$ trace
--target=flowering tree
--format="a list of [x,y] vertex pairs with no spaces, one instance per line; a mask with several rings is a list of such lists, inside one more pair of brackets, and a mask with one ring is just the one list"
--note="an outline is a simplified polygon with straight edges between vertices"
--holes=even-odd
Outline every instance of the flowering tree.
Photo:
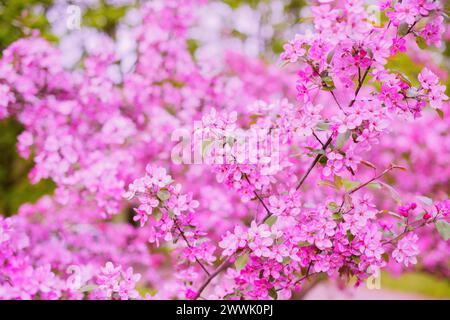
[[[447,96],[434,65],[427,65],[414,80],[387,62],[401,52],[416,60],[422,48],[441,45],[445,15],[441,2],[420,0],[382,1],[375,9],[361,1],[335,1],[331,4],[311,3],[312,24],[285,45],[278,67],[231,51],[220,56],[196,55],[189,40],[201,0],[179,1],[150,2],[139,8],[140,23],[130,29],[135,43],[133,67],[123,73],[113,39],[103,36],[83,60],[83,67],[67,70],[61,65],[61,52],[37,34],[17,41],[3,51],[0,63],[0,118],[15,117],[25,128],[18,138],[17,149],[22,157],[32,157],[35,164],[29,175],[33,182],[49,178],[57,185],[53,195],[41,198],[36,204],[23,204],[16,216],[0,219],[0,297],[7,299],[128,299],[149,298],[288,299],[325,277],[338,281],[356,280],[357,285],[384,269],[398,272],[414,266],[422,252],[424,268],[448,275],[449,213],[447,158],[438,155],[448,153],[448,118],[445,114]],[[420,182],[425,177],[430,180],[425,186]]]

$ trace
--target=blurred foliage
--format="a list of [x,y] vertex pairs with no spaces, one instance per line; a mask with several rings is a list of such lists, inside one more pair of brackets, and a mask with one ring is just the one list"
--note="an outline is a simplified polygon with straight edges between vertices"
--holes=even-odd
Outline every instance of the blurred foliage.
[[449,78],[447,78],[446,87],[446,92],[447,96],[450,96],[450,41],[446,41],[445,44],[444,56],[446,59],[444,68],[449,72]]
[[88,8],[85,12],[83,16],[83,26],[93,27],[97,29],[102,30],[112,37],[114,37],[116,29],[118,23],[123,17],[126,13],[130,6],[115,6],[108,4],[105,0],[101,0],[96,7]]
[[32,29],[36,29],[41,31],[42,36],[51,41],[55,41],[57,39],[49,32],[50,28],[49,23],[46,17],[46,12],[53,2],[52,0],[30,0],[26,1],[22,0],[0,0],[0,50],[4,49],[12,42],[22,37],[30,34]]
[[430,274],[419,272],[409,273],[405,273],[398,277],[394,277],[384,272],[381,276],[381,282],[382,288],[389,289],[396,291],[407,292],[413,294],[418,294],[432,298],[441,299],[450,299],[450,283],[449,279],[438,278]]
[[304,0],[291,0],[286,4],[285,9],[286,12],[290,12],[294,14],[299,15],[301,9],[306,5],[306,1]]
[[16,212],[20,205],[25,202],[33,202],[39,199],[42,195],[47,194],[52,192],[54,188],[54,183],[48,180],[44,180],[34,185],[30,183],[27,175],[33,165],[33,161],[30,159],[27,160],[22,158],[17,154],[15,146],[17,136],[23,129],[21,125],[14,119],[7,119],[0,122],[0,154],[0,212],[8,216]]
[[[23,129],[21,125],[16,121],[12,119],[0,121],[0,193],[0,213],[9,216],[16,212],[19,207],[22,203],[35,201],[45,194],[51,193],[54,188],[54,184],[50,181],[43,181],[33,186],[29,181],[27,175],[33,164],[32,160],[27,160],[23,159],[17,154],[15,146],[17,136]],[[8,45],[22,37],[31,35],[32,30],[39,30],[42,36],[50,41],[55,41],[58,39],[52,35],[50,31],[50,26],[45,14],[53,1],[51,0],[0,0],[0,52],[2,52]]]
[[[246,4],[251,6],[252,7],[256,7],[258,4],[270,2],[270,0],[224,0],[222,1],[231,7],[231,8],[235,9],[242,5]],[[292,0],[288,1],[284,1],[285,3],[285,10],[291,12],[298,11],[306,4],[306,0]]]
[[224,0],[222,1],[231,7],[231,8],[235,9],[242,5],[246,4],[252,6],[252,7],[256,7],[259,3],[264,2],[264,0]]
[[[43,180],[36,184],[31,184],[28,178],[28,173],[33,166],[33,159],[22,159],[18,154],[15,147],[18,134],[24,130],[17,121],[11,119],[0,121],[0,170],[0,214],[8,216],[16,213],[21,204],[28,202],[35,202],[43,195],[52,193],[55,187],[54,183],[49,180]],[[51,32],[51,27],[46,17],[46,14],[54,0],[0,0],[0,53],[13,42],[22,37],[29,36],[33,30],[38,30],[43,37],[55,43],[58,39]],[[97,6],[86,9],[83,18],[83,25],[96,28],[114,36],[117,24],[125,14],[128,8],[124,6],[112,6],[101,0]]]
[[420,84],[417,78],[418,74],[422,71],[422,66],[414,63],[408,55],[403,53],[397,53],[396,55],[388,60],[386,67],[387,68],[393,71],[396,71],[400,73],[415,86],[417,86]]

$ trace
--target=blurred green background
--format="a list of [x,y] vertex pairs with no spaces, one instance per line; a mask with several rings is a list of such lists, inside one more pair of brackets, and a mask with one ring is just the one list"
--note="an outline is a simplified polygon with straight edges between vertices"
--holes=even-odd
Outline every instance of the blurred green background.
[[[17,136],[23,129],[19,123],[13,119],[0,120],[0,214],[8,216],[13,215],[24,202],[34,202],[45,194],[51,194],[55,187],[53,181],[45,180],[33,186],[29,181],[27,175],[33,164],[32,159],[21,159],[17,153],[15,146]],[[59,39],[52,34],[52,29],[47,17],[48,10],[53,4],[53,0],[0,0],[0,44],[1,52],[10,44],[19,38],[30,35],[33,29],[40,31],[41,35],[50,41],[57,43]],[[417,272],[404,274],[399,278],[395,278],[387,274],[382,275],[382,287],[398,291],[418,294],[432,298],[450,298],[450,279],[439,279],[430,274]],[[130,6],[124,5],[110,5],[104,0],[99,0],[95,7],[89,8],[83,11],[82,26],[89,26],[104,32],[113,37],[119,20],[125,15]],[[282,31],[299,21],[301,8],[305,5],[305,0],[284,0],[284,9],[287,19],[280,25],[274,26],[274,36],[267,42],[265,50],[273,55],[280,53],[284,42]],[[403,71],[411,80],[416,77],[421,68],[414,63],[405,55],[397,55],[390,63]],[[248,5],[255,8],[263,2],[269,2],[269,0],[222,0],[233,9]],[[448,60],[450,56],[450,43],[447,42],[444,54]],[[447,80],[447,94],[450,94],[450,82]],[[236,36],[241,38],[246,36],[236,32]],[[194,48],[196,43],[190,43]],[[133,5],[135,5],[140,1],[136,1]]]

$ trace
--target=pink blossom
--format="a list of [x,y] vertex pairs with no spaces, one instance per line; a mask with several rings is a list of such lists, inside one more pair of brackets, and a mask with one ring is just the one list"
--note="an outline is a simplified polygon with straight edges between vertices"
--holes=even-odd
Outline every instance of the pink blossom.
[[393,15],[395,20],[397,23],[401,22],[405,22],[409,24],[410,25],[414,23],[419,12],[416,6],[415,1],[411,0],[406,0],[401,2],[397,2],[394,6],[395,11]]
[[219,246],[224,249],[223,255],[229,255],[233,254],[236,250],[244,248],[247,244],[247,235],[244,231],[240,226],[236,226],[233,233],[227,230],[227,234],[223,237],[221,242],[219,242]]
[[343,155],[337,152],[330,152],[327,156],[328,159],[327,164],[322,170],[322,174],[326,177],[330,176],[330,175],[339,173],[343,167],[344,163],[344,159]]
[[395,55],[398,52],[406,52],[406,48],[405,43],[406,45],[406,40],[403,38],[394,38],[393,41],[391,49],[391,55]]
[[167,172],[165,168],[157,168],[149,166],[146,166],[146,171],[150,178],[151,183],[161,188],[165,187],[167,185],[172,182],[171,176],[167,175]]
[[439,15],[431,22],[427,23],[423,29],[421,30],[420,34],[426,41],[427,45],[431,45],[433,44],[437,46],[441,46],[441,40],[442,34],[445,30],[444,25],[444,18],[440,15]]
[[413,265],[417,263],[417,255],[419,254],[419,250],[417,245],[418,237],[415,233],[409,233],[399,241],[397,245],[392,254],[392,255],[398,263],[403,263],[407,267]]
[[282,214],[286,207],[286,206],[283,200],[278,198],[274,196],[272,196],[269,198],[269,202],[271,209],[271,211],[272,213],[277,215]]

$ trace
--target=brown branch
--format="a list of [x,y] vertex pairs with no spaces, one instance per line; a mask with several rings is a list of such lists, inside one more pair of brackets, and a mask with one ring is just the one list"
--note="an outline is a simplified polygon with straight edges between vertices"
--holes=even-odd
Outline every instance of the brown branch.
[[346,113],[338,101],[333,90],[330,91],[330,92],[333,98],[337,105],[341,110],[342,111],[343,111],[345,115]]
[[[253,192],[256,197],[261,203],[265,209],[267,213],[267,214],[263,221],[264,221],[273,214],[271,212],[259,194],[254,190],[253,191]],[[249,184],[252,185],[247,175],[244,172],[244,177]]]
[[436,222],[437,218],[437,216],[432,219],[426,220],[422,222],[419,222],[418,226],[406,225],[404,231],[398,235],[394,238],[389,240],[383,241],[382,245],[389,244],[393,244],[398,241],[402,239],[407,233],[411,232],[423,227],[428,224]]
[[[362,78],[358,80],[358,85],[355,92],[355,95],[351,102],[349,103],[348,107],[352,107],[355,102],[358,95],[363,85],[371,67],[369,66],[365,71],[365,72]],[[297,186],[296,190],[298,190],[302,185],[305,181],[308,176],[319,160],[322,155],[318,154],[313,161],[305,174],[302,178]],[[326,150],[329,145],[332,141],[332,134],[324,145],[323,144],[322,150]],[[334,95],[335,94],[331,91],[334,98],[339,107],[341,107],[340,106]]]
[[394,169],[400,169],[404,170],[404,168],[400,166],[396,165],[390,165],[390,166],[383,171],[383,172],[369,180],[363,183],[351,190],[347,193],[348,195],[352,194],[356,192],[362,188],[366,186],[372,182],[380,178],[390,171]]
[[400,169],[404,170],[404,168],[400,166],[391,164],[388,168],[386,168],[383,172],[369,180],[359,185],[353,189],[347,192],[343,195],[343,198],[338,212],[341,213],[345,202],[345,197],[354,193],[366,186],[372,182],[379,179],[380,178],[390,171],[394,169]]
[[224,270],[231,264],[230,261],[233,256],[234,255],[230,255],[227,259],[223,261],[215,271],[211,274],[210,274],[203,284],[201,285],[197,291],[196,296],[195,294],[194,300],[197,300],[200,296],[201,294],[211,281],[220,273]]
[[349,108],[353,106],[353,105],[356,101],[358,95],[366,78],[371,67],[370,65],[369,65],[364,74],[361,80],[359,80],[358,86],[355,92],[355,95],[351,102],[349,104]]
[[[174,219],[174,223],[177,229],[184,240],[189,248],[192,249],[193,249],[192,245],[189,242],[184,232],[180,227],[178,224],[176,219]],[[195,256],[195,261],[196,261],[205,273],[209,276],[210,274],[209,272],[202,262]]]
[[[296,188],[297,191],[303,184],[319,160],[322,155],[323,154],[318,154],[315,158],[306,172],[301,179]],[[325,143],[322,148],[322,150],[326,150],[332,141],[332,134]]]
[[[306,279],[310,276],[314,274],[316,273],[314,273],[310,274],[310,272],[312,265],[313,262],[311,261],[309,264],[305,275],[300,278],[293,283],[293,286],[297,285],[297,284]],[[281,288],[280,288],[275,291],[279,291],[283,289]]]
[[324,144],[322,141],[317,135],[314,131],[313,129],[312,133],[313,135],[316,139],[321,145],[323,148]]

